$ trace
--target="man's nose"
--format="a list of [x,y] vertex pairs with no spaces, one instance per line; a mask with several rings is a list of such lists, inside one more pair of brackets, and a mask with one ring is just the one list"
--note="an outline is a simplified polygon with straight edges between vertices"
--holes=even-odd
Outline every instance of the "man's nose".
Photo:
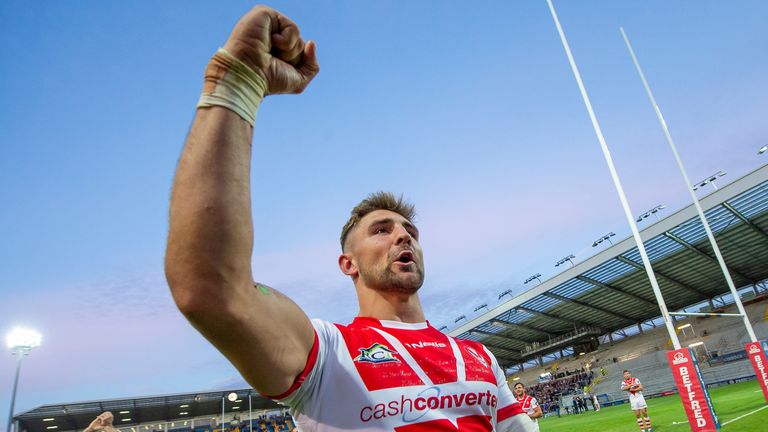
[[396,244],[410,244],[412,240],[412,237],[408,231],[402,226],[397,226],[396,230],[395,232],[397,237],[396,240]]

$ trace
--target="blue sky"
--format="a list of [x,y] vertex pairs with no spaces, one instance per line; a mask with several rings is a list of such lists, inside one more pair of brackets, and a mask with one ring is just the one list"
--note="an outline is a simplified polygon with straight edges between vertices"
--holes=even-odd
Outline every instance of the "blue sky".
[[[533,273],[555,275],[554,261],[571,252],[580,260],[595,252],[592,241],[610,230],[625,238],[629,230],[544,0],[518,2],[314,2],[282,1],[271,4],[300,24],[304,37],[316,40],[322,71],[304,95],[269,97],[262,106],[255,130],[253,188],[256,237],[253,264],[258,279],[289,294],[312,316],[346,323],[357,313],[352,284],[336,270],[339,231],[351,207],[372,190],[401,191],[417,205],[427,267],[422,297],[429,320],[437,325],[447,324],[506,289],[523,290],[522,280]],[[169,191],[175,164],[194,112],[206,61],[225,40],[233,24],[252,4],[248,2],[133,1],[127,2],[9,0],[0,3],[0,78],[5,85],[0,105],[0,195],[4,198],[0,219],[4,240],[0,249],[0,332],[23,323],[44,333],[44,342],[23,365],[16,411],[47,403],[214,389],[242,383],[233,368],[190,327],[173,306],[162,273]],[[767,162],[756,150],[768,142],[767,3],[760,1],[594,1],[555,3],[635,214],[662,203],[672,210],[687,205],[687,194],[617,29],[625,26],[693,180],[723,169],[729,182]],[[15,359],[5,355],[0,362],[0,407],[8,407]]]

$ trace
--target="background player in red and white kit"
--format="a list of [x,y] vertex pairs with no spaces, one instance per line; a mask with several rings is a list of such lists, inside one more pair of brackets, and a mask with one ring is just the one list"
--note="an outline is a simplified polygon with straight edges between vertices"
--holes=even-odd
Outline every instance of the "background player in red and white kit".
[[643,385],[638,378],[632,376],[628,370],[623,370],[623,376],[624,378],[621,384],[621,390],[628,392],[630,405],[632,410],[636,417],[638,425],[641,431],[652,432],[651,422],[647,412],[647,405],[642,393],[643,389]]
[[526,394],[526,390],[524,384],[518,381],[514,386],[513,389],[516,399],[521,405],[524,412],[526,412],[533,421],[535,425],[535,431],[538,432],[539,430],[538,420],[537,419],[543,416],[542,410],[536,398]]
[[[271,8],[255,7],[240,19],[224,45],[209,62],[197,111],[178,165],[172,192],[165,272],[176,304],[189,321],[230,360],[257,391],[290,405],[300,430],[327,431],[356,430],[385,431],[531,431],[534,426],[517,403],[494,356],[479,343],[449,338],[426,322],[417,292],[424,282],[424,262],[412,206],[388,193],[374,194],[356,206],[342,231],[338,267],[354,283],[359,303],[358,319],[346,326],[310,320],[298,306],[281,292],[254,282],[251,265],[253,238],[250,180],[253,128],[258,107],[265,95],[302,92],[319,70],[314,42],[304,42],[295,23]],[[378,147],[373,156],[360,158],[361,163],[397,164],[397,160],[408,155],[390,155]],[[300,272],[303,263],[296,262],[296,271]],[[365,148],[352,153],[366,155]],[[284,131],[290,143],[290,130]]]

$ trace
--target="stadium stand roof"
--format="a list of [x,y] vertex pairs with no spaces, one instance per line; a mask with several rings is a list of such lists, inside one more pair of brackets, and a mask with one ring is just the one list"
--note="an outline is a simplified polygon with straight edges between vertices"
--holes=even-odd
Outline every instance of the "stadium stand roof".
[[[633,237],[628,237],[532,288],[450,330],[450,335],[482,342],[495,354],[503,367],[510,367],[588,340],[660,317],[660,312]],[[715,257],[695,208],[692,204],[642,229],[641,235],[669,310],[674,311],[709,300],[730,291]],[[699,199],[737,288],[752,285],[768,278],[768,164]]]
[[[18,430],[30,432],[51,432],[50,427],[57,426],[57,431],[84,430],[96,416],[105,411],[111,411],[115,417],[115,427],[123,427],[146,423],[179,421],[206,416],[220,417],[222,412],[222,401],[226,401],[224,408],[227,413],[238,412],[249,413],[248,397],[251,397],[251,406],[253,411],[286,408],[260,395],[253,389],[234,390],[153,396],[138,398],[118,399],[43,405],[16,415],[13,419],[21,425]],[[234,391],[238,396],[235,402],[229,401],[226,396]]]

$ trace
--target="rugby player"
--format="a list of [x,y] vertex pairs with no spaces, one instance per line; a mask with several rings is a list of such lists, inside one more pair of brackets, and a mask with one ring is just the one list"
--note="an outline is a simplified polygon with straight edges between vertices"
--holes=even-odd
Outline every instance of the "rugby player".
[[535,426],[534,431],[538,432],[539,430],[538,420],[537,419],[543,416],[542,410],[536,398],[526,394],[526,389],[523,383],[518,381],[513,387],[513,391],[517,401],[520,403],[523,410],[533,421]]
[[[424,261],[412,205],[389,193],[373,193],[354,208],[341,233],[338,267],[354,283],[359,303],[359,315],[349,326],[309,319],[293,301],[275,289],[254,281],[251,266],[253,239],[250,180],[253,128],[259,104],[264,96],[285,93],[301,93],[319,71],[315,42],[303,40],[295,23],[271,8],[259,6],[245,14],[206,68],[204,84],[197,111],[178,164],[171,197],[170,222],[165,264],[166,276],[177,306],[193,325],[232,362],[250,384],[261,393],[290,406],[300,431],[368,430],[373,431],[532,431],[534,426],[515,399],[494,356],[480,343],[450,338],[427,323],[417,294],[424,277]],[[397,163],[395,154],[392,159],[376,157],[383,163]],[[299,273],[303,263],[295,263]]]
[[636,417],[637,423],[641,431],[652,432],[651,422],[647,412],[647,405],[642,393],[643,389],[643,386],[639,379],[633,376],[628,370],[623,370],[623,380],[621,384],[621,390],[628,392],[630,405],[631,408]]

